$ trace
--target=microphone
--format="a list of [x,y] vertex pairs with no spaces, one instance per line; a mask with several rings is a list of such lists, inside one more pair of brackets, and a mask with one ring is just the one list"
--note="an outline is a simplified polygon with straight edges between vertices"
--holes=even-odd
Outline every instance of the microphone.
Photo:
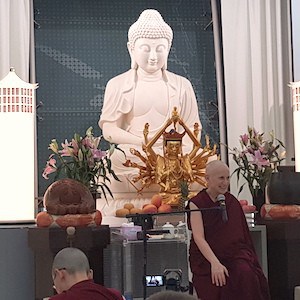
[[222,214],[222,218],[223,222],[227,222],[228,221],[227,208],[226,210],[225,196],[223,194],[219,194],[217,197],[217,201],[219,202],[221,209]]

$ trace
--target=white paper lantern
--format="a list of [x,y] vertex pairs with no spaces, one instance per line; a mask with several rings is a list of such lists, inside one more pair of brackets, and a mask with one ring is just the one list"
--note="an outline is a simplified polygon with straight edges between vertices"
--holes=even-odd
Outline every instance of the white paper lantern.
[[295,155],[295,168],[296,172],[300,172],[300,81],[296,82],[293,82],[289,84],[292,89],[292,94],[293,112],[294,132]]
[[30,220],[34,220],[35,214],[36,178],[35,173],[35,158],[36,140],[35,119],[36,115],[35,106],[35,90],[39,85],[26,83],[17,76],[12,67],[7,76],[0,81],[0,138],[1,138],[0,151],[0,222],[4,223],[9,222],[26,222]]

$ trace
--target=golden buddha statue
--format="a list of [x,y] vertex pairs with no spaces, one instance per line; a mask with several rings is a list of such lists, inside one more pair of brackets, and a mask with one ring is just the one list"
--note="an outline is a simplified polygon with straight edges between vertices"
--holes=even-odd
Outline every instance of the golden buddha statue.
[[[149,124],[146,123],[144,129],[144,136],[145,142],[142,148],[146,155],[144,156],[138,151],[132,148],[130,149],[131,153],[139,158],[143,164],[138,164],[128,159],[123,166],[138,168],[140,174],[132,179],[133,183],[141,181],[142,187],[138,190],[139,192],[155,183],[160,185],[160,194],[163,199],[163,203],[168,204],[174,207],[178,206],[181,196],[181,183],[185,182],[189,185],[196,182],[204,186],[207,184],[204,179],[205,167],[208,159],[216,153],[216,145],[211,150],[208,137],[206,139],[206,145],[202,150],[200,141],[198,140],[199,130],[199,123],[194,123],[194,133],[188,128],[178,114],[176,106],[174,109],[172,115],[150,141],[148,140]],[[192,150],[185,155],[182,151],[182,138],[187,134],[193,144]],[[157,154],[153,149],[155,144],[162,135],[163,137],[163,155]],[[175,130],[178,124],[185,130],[181,134]],[[173,123],[174,128],[168,132],[164,131]]]

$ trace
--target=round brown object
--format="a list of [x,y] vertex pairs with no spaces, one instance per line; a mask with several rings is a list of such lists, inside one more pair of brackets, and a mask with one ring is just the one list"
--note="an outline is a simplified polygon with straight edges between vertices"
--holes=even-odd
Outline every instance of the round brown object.
[[144,206],[142,210],[144,214],[145,213],[157,213],[157,207],[153,204],[149,204],[145,206]]
[[43,211],[44,212],[39,212],[36,217],[36,223],[38,227],[50,227],[50,226],[53,222],[53,217],[49,214],[47,212]]
[[98,210],[96,210],[94,220],[96,225],[99,226],[101,225],[102,221],[102,213]]
[[134,206],[132,203],[125,203],[123,207],[124,208],[130,210],[135,207]]
[[135,207],[130,210],[130,214],[138,214],[142,213],[142,209],[136,208]]
[[161,213],[163,213],[172,212],[172,208],[171,205],[167,204],[163,204],[158,208],[158,212]]
[[44,206],[49,214],[57,215],[74,214],[93,213],[95,210],[95,202],[91,193],[87,187],[81,183],[77,181],[72,179],[67,178],[56,181],[49,186],[46,191],[44,197]]
[[158,209],[162,204],[163,199],[161,195],[160,194],[156,194],[152,196],[151,200],[151,204],[155,205]]
[[125,208],[120,208],[122,209],[117,209],[116,212],[116,217],[125,217],[128,213],[129,215],[129,210]]

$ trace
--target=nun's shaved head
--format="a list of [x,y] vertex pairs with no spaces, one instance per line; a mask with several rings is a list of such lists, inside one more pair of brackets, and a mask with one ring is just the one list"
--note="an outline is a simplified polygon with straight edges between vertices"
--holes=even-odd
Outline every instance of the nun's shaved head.
[[230,180],[230,174],[228,166],[223,162],[219,160],[215,160],[210,162],[206,165],[206,173],[205,177],[207,184],[207,191],[214,202],[216,198],[219,194],[224,194],[228,191]]
[[221,170],[225,170],[225,169],[229,171],[229,169],[227,165],[223,162],[219,160],[215,160],[210,162],[206,165],[206,175],[209,176],[215,174]]
[[66,269],[66,270],[69,274],[73,274],[79,272],[84,272],[88,273],[90,270],[90,268],[88,260],[85,254],[80,250],[76,248],[65,248],[58,252],[54,259],[52,268],[53,270],[58,269]]

